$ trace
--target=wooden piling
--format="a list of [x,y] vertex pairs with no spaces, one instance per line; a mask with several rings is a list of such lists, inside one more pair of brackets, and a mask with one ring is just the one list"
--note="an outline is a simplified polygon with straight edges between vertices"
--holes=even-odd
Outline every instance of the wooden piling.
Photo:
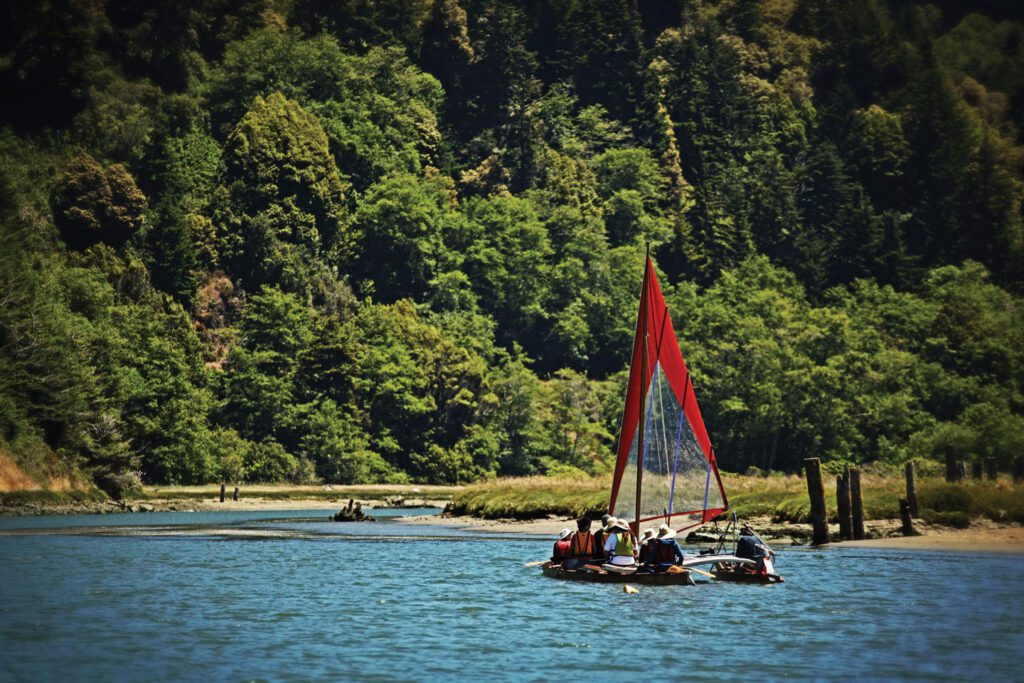
[[225,485],[223,482],[220,486],[220,501],[222,504],[225,500]]
[[987,479],[990,481],[996,481],[998,477],[997,464],[997,459],[994,457],[987,457],[985,461],[987,473]]
[[829,540],[823,481],[821,474],[819,458],[805,458],[804,465],[810,503],[810,512],[813,529],[812,544],[817,545],[827,544]]
[[980,460],[978,461],[973,461],[971,464],[971,473],[972,479],[977,480],[982,479],[983,473],[983,464]]
[[915,465],[913,461],[908,461],[905,465],[906,489],[910,514],[914,517],[919,516],[918,504],[916,488],[916,478]]
[[953,483],[957,481],[957,465],[955,456],[951,454],[947,454],[945,460],[945,477],[947,482]]
[[853,467],[850,471],[851,508],[852,510],[853,540],[863,540],[865,536],[860,476],[859,468]]
[[850,492],[848,467],[844,475],[836,476],[836,491],[837,507],[839,527],[840,540],[848,540],[852,539],[852,517],[850,505]]
[[910,505],[906,499],[899,499],[900,513],[902,524],[902,532],[904,536],[913,536],[918,535],[913,526],[912,518],[910,510]]
[[239,489],[236,485],[234,488],[233,496],[233,500],[237,502],[239,494]]

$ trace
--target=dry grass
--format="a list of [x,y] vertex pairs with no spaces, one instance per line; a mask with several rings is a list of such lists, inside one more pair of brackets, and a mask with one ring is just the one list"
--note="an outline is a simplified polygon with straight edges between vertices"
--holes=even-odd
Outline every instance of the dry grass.
[[8,454],[0,451],[0,492],[8,493],[13,492],[35,490],[42,488],[39,483],[29,476],[19,468]]
[[453,513],[492,519],[512,518],[519,519],[530,519],[552,515],[579,517],[587,514],[598,515],[607,509],[611,480],[610,476],[590,478],[584,477],[560,478],[534,477],[518,478],[504,478],[471,485],[456,493],[453,499]]
[[[492,519],[503,518],[530,519],[550,515],[573,516],[601,514],[608,506],[610,476],[592,478],[553,479],[538,477],[493,480],[468,486],[454,496],[454,512]],[[918,494],[923,517],[945,524],[958,525],[971,518],[984,517],[996,521],[1024,523],[1024,487],[1005,478],[997,482],[970,482],[950,485],[938,478],[923,478],[918,481]],[[741,518],[768,517],[778,522],[810,522],[806,480],[794,475],[774,475],[763,478],[723,473],[723,483],[728,495],[730,506]],[[861,485],[865,519],[893,519],[899,516],[899,499],[906,496],[903,477],[862,472]],[[825,475],[826,508],[832,521],[837,521],[835,476]]]

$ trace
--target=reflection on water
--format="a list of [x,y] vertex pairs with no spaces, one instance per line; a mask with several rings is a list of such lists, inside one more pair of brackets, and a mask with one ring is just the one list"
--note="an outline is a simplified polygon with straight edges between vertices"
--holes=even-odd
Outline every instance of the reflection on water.
[[488,534],[442,525],[329,523],[323,510],[123,515],[0,519],[0,681],[60,678],[111,680],[225,678],[399,680],[546,680],[567,675],[630,680],[657,678],[698,680],[903,678],[954,679],[983,675],[988,679],[1020,679],[1018,656],[1024,649],[1019,616],[1024,606],[1019,590],[1024,557],[874,550],[782,549],[779,566],[788,583],[768,587],[705,583],[692,587],[642,587],[637,595],[624,594],[620,586],[553,581],[522,565],[550,552],[550,538]]

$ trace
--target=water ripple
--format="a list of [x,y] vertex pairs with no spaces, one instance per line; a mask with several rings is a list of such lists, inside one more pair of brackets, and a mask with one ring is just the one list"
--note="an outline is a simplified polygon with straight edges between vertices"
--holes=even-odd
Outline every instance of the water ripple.
[[1024,605],[1017,586],[1024,571],[1023,558],[897,551],[784,549],[778,564],[788,583],[764,587],[709,583],[691,587],[640,587],[639,594],[625,595],[620,586],[553,581],[522,565],[547,553],[551,540],[482,533],[443,526],[337,525],[297,514],[256,517],[216,513],[139,522],[83,526],[61,519],[0,531],[0,681],[73,678],[109,680],[224,678],[235,680],[308,680],[413,681],[498,679],[519,681],[550,680],[559,670],[590,678],[648,678],[650,662],[658,662],[665,677],[691,680],[806,679],[1018,679],[1017,660],[1024,647],[1018,619]]

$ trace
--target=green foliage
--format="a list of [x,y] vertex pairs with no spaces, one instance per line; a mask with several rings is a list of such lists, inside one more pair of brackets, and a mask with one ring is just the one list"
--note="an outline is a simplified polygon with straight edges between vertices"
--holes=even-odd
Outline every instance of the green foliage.
[[[119,496],[138,471],[146,483],[320,479],[337,482],[466,481],[503,475],[605,473],[620,412],[645,243],[650,244],[719,462],[728,468],[795,471],[809,455],[835,464],[995,457],[1004,470],[1024,449],[1024,187],[1021,119],[1024,112],[1024,23],[1000,10],[881,2],[559,2],[302,0],[230,6],[217,2],[13,4],[0,25],[0,240],[0,446],[39,478],[86,474]],[[738,503],[787,520],[806,516],[798,495],[788,490]],[[994,494],[965,514],[1013,518],[1018,508]],[[594,509],[586,496],[564,505],[559,510]],[[890,490],[867,505],[889,505]]]
[[225,263],[240,276],[244,284],[253,288],[270,283],[279,283],[290,291],[310,295],[317,270],[326,267],[325,258],[350,253],[351,239],[344,230],[347,217],[346,188],[328,148],[328,140],[317,120],[296,102],[274,91],[265,99],[257,95],[251,108],[232,131],[225,148],[227,190],[232,201],[223,217],[224,230],[221,237]]
[[71,161],[56,185],[54,201],[54,219],[66,244],[71,248],[82,249],[100,242],[119,248],[142,227],[146,205],[146,199],[124,166],[117,164],[104,168],[88,153],[83,153]]

